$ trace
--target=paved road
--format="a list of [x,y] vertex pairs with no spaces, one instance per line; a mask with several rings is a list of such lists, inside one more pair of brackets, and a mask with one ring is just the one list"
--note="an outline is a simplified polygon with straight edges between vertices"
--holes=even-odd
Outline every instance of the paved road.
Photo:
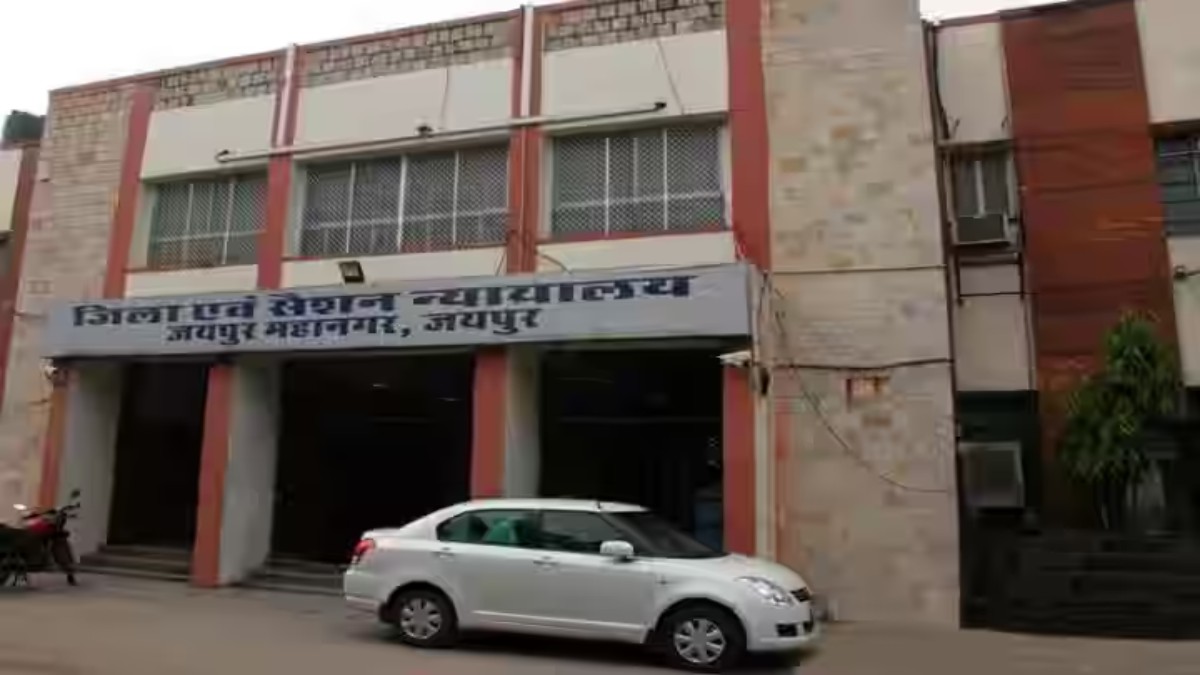
[[[83,588],[69,589],[53,578],[38,580],[37,591],[0,589],[0,675],[263,675],[281,673],[289,675],[395,675],[525,675],[576,674],[663,675],[669,672],[646,660],[639,651],[617,647],[498,637],[474,639],[460,649],[443,652],[414,651],[394,643],[368,618],[347,612],[336,599],[237,590],[206,592],[168,584],[100,578],[87,579]],[[801,674],[818,675],[1200,675],[1200,643],[1154,643],[1048,639],[985,633],[855,626],[839,626],[831,630],[821,653],[798,664]],[[792,673],[791,663],[757,662],[747,673]]]

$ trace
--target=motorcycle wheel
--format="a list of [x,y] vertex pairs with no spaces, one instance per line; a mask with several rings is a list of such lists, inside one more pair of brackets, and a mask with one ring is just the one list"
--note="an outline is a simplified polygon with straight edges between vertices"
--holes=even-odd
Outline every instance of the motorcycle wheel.
[[66,574],[67,580],[69,585],[74,586],[78,585],[75,573],[75,560],[73,552],[69,542],[64,539],[59,539],[52,544],[51,551],[52,556],[57,567]]

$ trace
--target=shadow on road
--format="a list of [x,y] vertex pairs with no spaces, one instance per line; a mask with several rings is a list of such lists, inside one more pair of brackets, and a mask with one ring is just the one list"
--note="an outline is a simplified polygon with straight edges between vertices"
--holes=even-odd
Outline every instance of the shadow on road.
[[[472,633],[463,636],[454,651],[489,656],[517,657],[553,661],[575,661],[592,666],[610,666],[616,669],[657,667],[664,673],[680,672],[667,667],[653,651],[634,645],[540,637],[510,634]],[[748,675],[791,675],[802,660],[795,656],[763,655],[751,655],[736,672]],[[394,644],[397,649],[408,649],[388,629],[376,627],[369,632],[356,632],[355,638],[376,642],[382,641]]]

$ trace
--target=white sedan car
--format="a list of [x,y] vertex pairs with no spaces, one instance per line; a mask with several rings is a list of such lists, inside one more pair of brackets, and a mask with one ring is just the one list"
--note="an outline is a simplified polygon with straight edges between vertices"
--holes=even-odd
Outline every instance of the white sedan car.
[[450,645],[460,630],[504,631],[649,644],[661,648],[674,665],[691,670],[718,671],[735,663],[747,651],[797,651],[813,645],[818,637],[809,588],[797,573],[768,561],[712,551],[645,508],[621,504],[568,500],[505,500],[475,501],[443,509],[398,529],[383,529],[364,533],[344,578],[344,593],[350,605],[372,612],[398,629],[400,639],[409,645],[434,647]]

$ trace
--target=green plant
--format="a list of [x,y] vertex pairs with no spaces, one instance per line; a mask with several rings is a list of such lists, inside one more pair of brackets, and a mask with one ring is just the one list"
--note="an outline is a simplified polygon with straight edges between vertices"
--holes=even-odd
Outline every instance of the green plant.
[[1144,433],[1151,422],[1169,416],[1177,409],[1180,384],[1174,352],[1159,339],[1151,318],[1129,313],[1105,336],[1104,369],[1083,381],[1069,399],[1066,427],[1060,441],[1059,457],[1068,477],[1090,492],[1102,523],[1107,528],[1119,527],[1123,521],[1126,495],[1145,475],[1151,464],[1144,448]]

